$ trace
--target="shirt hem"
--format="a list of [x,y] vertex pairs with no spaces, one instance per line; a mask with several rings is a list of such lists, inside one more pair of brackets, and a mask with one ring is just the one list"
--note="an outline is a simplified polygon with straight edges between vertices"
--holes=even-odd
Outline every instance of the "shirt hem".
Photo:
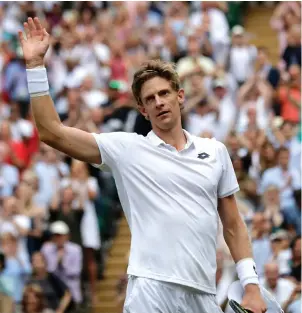
[[133,270],[130,267],[127,272],[128,275],[132,275],[134,276],[152,279],[176,284],[193,288],[206,293],[212,294],[216,295],[216,288],[207,286],[201,284],[196,282],[190,281],[184,279],[167,276],[165,275],[148,272],[141,272]]
[[231,195],[240,190],[239,186],[237,185],[235,188],[228,192],[218,196],[218,198],[223,198]]

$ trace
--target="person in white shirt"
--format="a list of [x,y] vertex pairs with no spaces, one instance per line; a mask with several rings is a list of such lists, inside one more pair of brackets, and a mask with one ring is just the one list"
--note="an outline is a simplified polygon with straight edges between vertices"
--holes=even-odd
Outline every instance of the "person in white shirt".
[[74,158],[93,164],[105,170],[110,169],[114,177],[121,202],[132,234],[128,272],[129,276],[124,313],[149,312],[221,312],[215,297],[216,246],[219,216],[224,228],[224,236],[236,265],[237,272],[245,293],[241,304],[255,313],[265,313],[266,305],[262,297],[253,259],[247,229],[239,214],[234,194],[239,188],[229,155],[225,146],[214,139],[206,139],[192,136],[181,128],[181,111],[184,101],[184,90],[180,88],[179,77],[171,64],[160,61],[149,61],[135,73],[132,90],[141,114],[151,122],[153,130],[145,137],[132,133],[115,133],[93,134],[74,128],[64,126],[60,121],[49,93],[46,70],[43,66],[43,59],[49,45],[50,36],[42,27],[38,18],[30,19],[24,24],[27,40],[18,32],[27,66],[28,86],[31,97],[32,112],[42,141]]
[[275,298],[279,304],[283,307],[290,297],[296,286],[291,280],[279,277],[279,268],[277,263],[267,263],[265,266],[265,278],[261,279],[260,282]]

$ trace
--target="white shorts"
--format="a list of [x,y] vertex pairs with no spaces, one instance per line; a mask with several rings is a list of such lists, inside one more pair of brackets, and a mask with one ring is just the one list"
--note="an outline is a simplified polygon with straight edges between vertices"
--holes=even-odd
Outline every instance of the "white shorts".
[[139,277],[129,276],[126,296],[123,313],[202,313],[222,313],[214,294],[205,293],[189,287],[176,284]]

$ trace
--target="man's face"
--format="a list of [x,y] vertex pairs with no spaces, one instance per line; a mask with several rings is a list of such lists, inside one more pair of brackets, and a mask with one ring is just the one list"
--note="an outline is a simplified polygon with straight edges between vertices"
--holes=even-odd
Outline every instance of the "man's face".
[[181,118],[180,105],[182,105],[184,101],[184,92],[181,88],[177,93],[171,86],[170,82],[163,78],[159,77],[154,77],[143,84],[141,91],[141,95],[142,105],[139,105],[139,109],[142,115],[146,117],[151,121],[152,127],[157,129],[166,131],[171,129],[179,122]]
[[276,285],[278,280],[279,272],[277,267],[273,267],[271,268],[266,268],[265,271],[265,275],[268,283],[271,288],[274,288]]
[[64,246],[65,242],[69,241],[68,240],[68,235],[54,234],[53,239],[54,242],[59,248]]
[[287,165],[288,167],[289,159],[289,155],[288,151],[281,151],[279,154],[278,159],[280,166],[286,167]]

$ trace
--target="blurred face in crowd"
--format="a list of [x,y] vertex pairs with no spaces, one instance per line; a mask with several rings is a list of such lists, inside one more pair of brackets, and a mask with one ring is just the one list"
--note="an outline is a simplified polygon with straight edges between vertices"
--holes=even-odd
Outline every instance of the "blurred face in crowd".
[[53,235],[53,241],[55,245],[59,248],[65,247],[64,246],[64,245],[68,240],[69,236],[68,235],[54,234]]
[[284,123],[281,128],[281,131],[284,136],[287,140],[289,140],[295,135],[296,129],[296,128],[292,123],[288,122],[284,122]]
[[25,288],[23,295],[22,304],[22,312],[25,313],[39,313],[43,312],[44,308],[43,293],[43,291],[39,285],[30,285]]
[[213,89],[215,96],[219,99],[223,99],[227,92],[226,88],[222,86],[217,86],[219,87],[214,88],[214,91]]
[[261,66],[265,65],[268,61],[268,55],[266,50],[264,49],[259,49],[258,52],[257,59],[257,63]]
[[270,287],[270,288],[274,289],[276,287],[279,276],[279,269],[277,264],[270,263],[272,264],[266,264],[265,267],[265,275],[267,282]]
[[267,160],[274,160],[274,159],[276,155],[275,150],[272,144],[268,142],[262,147],[261,153],[263,157]]
[[71,169],[71,176],[76,179],[83,180],[87,179],[89,175],[88,170],[86,163],[77,160],[73,160],[72,162]]
[[245,182],[244,187],[244,189],[246,196],[253,197],[257,196],[257,184],[255,180],[249,179]]
[[226,143],[228,148],[232,151],[236,151],[240,148],[240,144],[238,139],[236,135],[234,134],[230,134],[227,139]]
[[280,193],[278,188],[275,186],[270,186],[265,190],[264,195],[264,202],[268,205],[279,205],[279,197]]
[[54,149],[49,146],[45,145],[44,147],[44,151],[45,161],[49,163],[56,163],[58,161],[58,157],[57,153]]
[[278,155],[278,162],[281,167],[285,169],[288,167],[289,161],[289,151],[283,150],[281,150]]
[[39,252],[37,252],[33,254],[32,259],[32,263],[33,269],[35,273],[39,273],[46,272],[47,268],[45,259],[41,253]]
[[26,205],[32,198],[33,194],[33,190],[32,186],[31,186],[25,182],[21,182],[18,186],[16,190],[16,194],[18,198],[19,199],[23,199]]
[[94,85],[94,81],[93,76],[87,76],[83,79],[81,87],[82,92],[83,91],[88,91],[92,90]]
[[17,241],[17,237],[14,235],[10,233],[5,233],[4,235],[3,233],[0,239],[0,242],[2,250],[6,257],[11,257],[16,256],[17,252],[18,243]]
[[70,187],[66,187],[68,188],[63,189],[62,198],[62,202],[65,204],[71,204],[74,199],[74,192],[72,188]]
[[79,88],[71,88],[73,89],[68,89],[67,94],[67,98],[69,106],[69,110],[75,110],[80,108],[81,100],[81,93]]
[[198,38],[194,36],[190,36],[188,39],[188,54],[192,57],[196,57],[200,55],[201,49],[200,44]]
[[150,79],[145,82],[142,86],[140,96],[142,104],[138,106],[141,113],[151,121],[152,127],[164,131],[168,131],[174,128],[180,122],[181,118],[181,112],[180,108],[184,101],[184,89],[177,91],[172,88],[171,83],[167,80],[161,77],[156,76]]
[[301,262],[301,238],[300,238],[296,240],[292,250],[293,256],[293,258],[295,261],[300,260]]
[[6,197],[8,198],[4,198],[3,203],[3,207],[2,214],[0,214],[4,217],[11,217],[18,212],[18,210],[17,199],[14,197]]
[[91,120],[97,125],[103,124],[102,123],[104,119],[104,112],[103,108],[95,108],[91,110]]
[[3,121],[0,126],[0,139],[6,142],[10,140],[11,138],[11,130],[10,123],[7,121]]
[[254,231],[256,231],[258,236],[261,236],[269,231],[270,225],[270,223],[263,213],[257,213],[253,216],[252,227]]
[[243,34],[241,35],[233,35],[232,38],[232,44],[237,46],[241,46],[245,44],[245,38]]
[[7,154],[8,150],[6,146],[7,145],[1,142],[0,143],[0,164],[4,161]]

